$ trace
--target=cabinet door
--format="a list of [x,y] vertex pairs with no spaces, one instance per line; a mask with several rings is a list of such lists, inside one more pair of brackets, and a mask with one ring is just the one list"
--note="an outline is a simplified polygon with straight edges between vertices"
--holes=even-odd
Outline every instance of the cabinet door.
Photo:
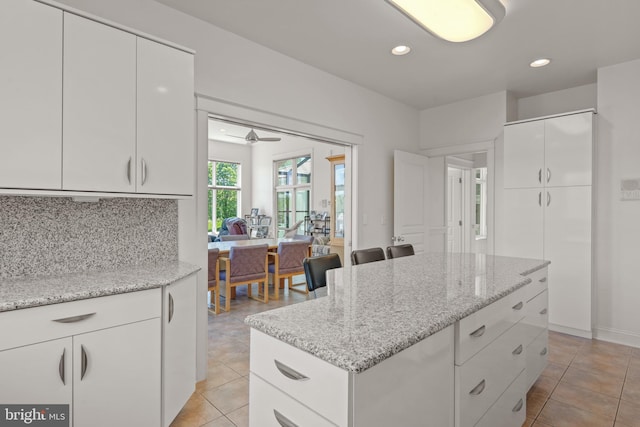
[[70,337],[7,350],[0,351],[0,401],[5,404],[72,404],[72,341]]
[[592,147],[593,143],[592,128],[593,113],[586,113],[564,116],[545,120],[545,160],[546,164],[545,175],[545,182],[547,187],[587,185],[592,185]]
[[549,323],[583,331],[591,332],[591,298],[592,294],[591,281],[591,186],[551,188],[547,190],[545,218],[544,247],[544,258],[551,261],[549,268]]
[[503,223],[500,229],[500,234],[497,238],[496,245],[496,253],[499,255],[539,259],[543,259],[543,217],[542,198],[544,197],[542,189],[504,189],[503,194]]
[[195,373],[196,323],[195,319],[196,295],[196,275],[188,277],[164,288],[163,329],[164,338],[163,343],[163,378],[164,426],[169,426],[178,413],[189,399],[195,388]]
[[15,0],[3,0],[0,4],[0,49],[3,58],[0,69],[0,132],[2,143],[0,150],[0,188],[61,189],[62,119],[62,11],[33,1]]
[[195,161],[193,128],[194,122],[193,55],[146,39],[138,38],[137,95],[137,113],[138,193],[193,195]]
[[136,82],[136,36],[116,29],[66,12],[64,18],[64,90],[63,127],[63,189],[68,190],[135,192]]
[[505,126],[504,131],[504,188],[533,188],[542,187],[544,166],[544,148],[545,128],[544,121],[534,121]]
[[148,320],[80,335],[73,336],[74,368],[74,413],[75,425],[80,426],[104,427],[121,426],[158,427],[161,422],[161,368],[160,364],[161,340],[161,327],[159,318]]

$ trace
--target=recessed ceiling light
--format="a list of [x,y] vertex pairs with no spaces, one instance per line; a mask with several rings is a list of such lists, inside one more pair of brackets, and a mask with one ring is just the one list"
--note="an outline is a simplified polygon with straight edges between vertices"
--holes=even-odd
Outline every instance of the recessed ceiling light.
[[222,128],[220,128],[219,131],[224,133],[225,131],[226,133],[226,129]]
[[536,68],[543,67],[547,65],[551,62],[551,60],[547,58],[541,58],[535,60],[530,63],[530,67]]
[[395,47],[391,50],[392,55],[400,56],[408,54],[411,50],[410,46],[400,45]]

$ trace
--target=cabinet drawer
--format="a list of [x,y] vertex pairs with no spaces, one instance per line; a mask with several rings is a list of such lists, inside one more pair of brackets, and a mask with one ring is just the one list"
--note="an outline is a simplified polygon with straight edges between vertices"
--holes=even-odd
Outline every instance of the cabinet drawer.
[[460,366],[479,351],[488,345],[501,334],[519,321],[525,316],[526,290],[525,286],[482,309],[460,320],[455,326],[455,364]]
[[527,382],[527,390],[533,385],[547,365],[548,353],[548,331],[544,330],[527,348],[526,362]]
[[161,288],[142,291],[89,299],[0,313],[0,329],[3,333],[0,350],[6,349],[83,333],[161,316]]
[[514,427],[523,425],[526,417],[526,372],[523,371],[475,426],[476,427]]
[[[249,421],[251,427],[271,427],[294,426],[315,426],[319,427],[332,426],[336,425],[327,420],[270,384],[251,372],[250,377],[250,408]],[[346,425],[346,418],[341,425]]]
[[[348,390],[349,375],[347,371],[338,368],[312,355],[267,335],[252,328],[251,335],[250,371],[290,396],[294,396],[300,402],[337,424],[343,424],[348,416],[348,405],[349,401]],[[299,379],[293,379],[299,375],[303,377]]]
[[548,291],[545,290],[526,303],[526,317],[522,320],[527,346],[548,327]]
[[533,281],[528,285],[524,288],[527,289],[527,301],[532,299],[548,288],[548,268],[544,268],[527,275]]
[[463,365],[455,368],[456,412],[456,427],[462,427],[473,426],[506,389],[511,382],[525,369],[526,360],[524,343],[521,325],[519,322]]

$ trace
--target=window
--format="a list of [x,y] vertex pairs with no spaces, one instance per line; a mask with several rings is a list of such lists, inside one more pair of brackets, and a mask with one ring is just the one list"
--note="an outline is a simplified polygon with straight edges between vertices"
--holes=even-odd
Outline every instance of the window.
[[[283,230],[290,227],[299,221],[303,221],[305,216],[309,215],[310,207],[310,200],[312,168],[311,155],[305,155],[299,157],[275,161],[274,168],[276,177],[275,198],[277,206],[277,216],[278,236],[282,236],[284,232]],[[300,224],[298,233],[303,234],[303,224]]]
[[238,216],[241,208],[239,201],[241,192],[240,179],[240,164],[227,162],[215,161],[209,161],[208,166],[208,210],[209,216],[208,231],[212,231],[219,230],[224,219]]
[[482,239],[487,237],[486,210],[487,212],[487,168],[487,167],[474,169],[475,183],[475,231],[476,239]]

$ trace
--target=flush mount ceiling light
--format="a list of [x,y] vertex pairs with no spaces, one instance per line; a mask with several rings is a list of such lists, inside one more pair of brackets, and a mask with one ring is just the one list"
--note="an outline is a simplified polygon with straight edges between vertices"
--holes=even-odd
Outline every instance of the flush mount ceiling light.
[[535,68],[543,67],[547,65],[551,62],[551,60],[547,58],[541,58],[535,60],[530,63],[530,67]]
[[477,38],[489,30],[505,16],[505,6],[498,0],[385,0],[390,4],[433,35],[451,42],[464,42]]
[[400,56],[408,54],[411,50],[410,46],[400,45],[395,47],[391,50],[392,55]]

